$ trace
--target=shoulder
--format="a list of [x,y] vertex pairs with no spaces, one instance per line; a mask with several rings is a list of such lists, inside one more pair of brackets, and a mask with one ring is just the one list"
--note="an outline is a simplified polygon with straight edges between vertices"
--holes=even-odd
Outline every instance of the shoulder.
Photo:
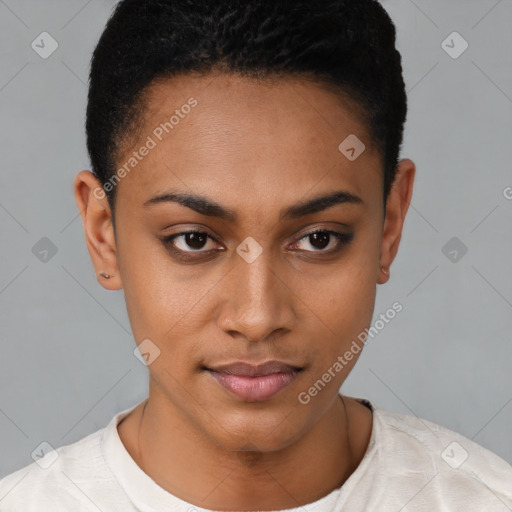
[[512,507],[512,466],[497,455],[466,437],[443,426],[415,416],[395,413],[376,408],[374,411],[376,427],[379,431],[378,450],[384,459],[391,463],[385,468],[396,476],[413,475],[423,472],[425,483],[431,489],[428,493],[439,495],[441,501],[448,503],[450,499],[460,506],[460,499],[466,500],[476,506],[473,510],[479,510],[478,506],[490,507],[494,501],[498,507],[505,505]]
[[102,438],[105,428],[103,428],[73,443],[53,449],[49,446],[41,448],[41,457],[35,454],[36,460],[0,480],[0,511],[17,512],[41,512],[61,510],[54,505],[58,504],[64,510],[68,507],[79,505],[94,499],[94,495],[98,492],[99,484],[112,478],[105,464],[101,447]]

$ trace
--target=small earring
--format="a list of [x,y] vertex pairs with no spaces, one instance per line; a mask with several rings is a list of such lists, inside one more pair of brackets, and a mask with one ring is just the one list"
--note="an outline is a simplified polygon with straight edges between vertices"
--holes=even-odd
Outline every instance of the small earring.
[[383,273],[387,275],[389,274],[389,270],[383,267],[381,267],[382,274]]
[[108,279],[111,277],[110,275],[104,272],[100,272],[100,275],[105,278]]

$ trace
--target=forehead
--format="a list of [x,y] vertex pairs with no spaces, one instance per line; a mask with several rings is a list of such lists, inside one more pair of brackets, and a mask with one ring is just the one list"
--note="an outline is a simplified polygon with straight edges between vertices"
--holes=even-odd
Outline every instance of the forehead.
[[[181,123],[195,128],[194,136],[217,137],[223,133],[246,140],[248,133],[273,140],[278,134],[282,140],[286,140],[284,130],[293,138],[306,138],[313,135],[322,135],[328,143],[332,138],[336,139],[348,129],[355,131],[365,140],[367,146],[371,145],[360,107],[347,93],[336,94],[333,88],[311,79],[292,76],[285,78],[269,77],[262,79],[216,72],[204,75],[190,74],[154,81],[147,89],[143,99],[144,121],[146,131],[156,122],[168,120],[175,112],[183,122],[185,116],[191,118],[189,123]],[[197,107],[190,114],[185,107],[190,98],[197,100]]]
[[[262,81],[251,78],[218,73],[206,75],[186,75],[156,81],[146,91],[136,141],[132,142],[117,163],[119,168],[134,159],[133,152],[144,146],[152,146],[129,172],[130,176],[117,186],[128,190],[132,199],[146,200],[150,195],[178,186],[185,190],[242,193],[251,196],[271,196],[276,200],[284,194],[303,195],[319,183],[341,186],[358,195],[364,195],[365,188],[381,186],[381,169],[380,158],[370,139],[357,105],[347,97],[334,94],[316,83],[296,78]],[[355,135],[366,148],[356,160],[351,161],[339,150],[340,143]]]

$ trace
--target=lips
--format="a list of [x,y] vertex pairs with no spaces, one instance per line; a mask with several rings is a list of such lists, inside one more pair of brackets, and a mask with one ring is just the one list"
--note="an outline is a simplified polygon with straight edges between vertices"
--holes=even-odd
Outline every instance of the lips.
[[272,360],[256,365],[240,361],[234,363],[208,368],[209,370],[226,374],[251,377],[256,377],[265,376],[276,373],[289,373],[300,369],[301,368],[279,361]]
[[224,388],[241,400],[248,402],[259,402],[267,400],[278,393],[287,386],[295,379],[302,368],[279,361],[268,361],[258,365],[254,365],[246,362],[239,361],[229,364],[216,366],[204,369]]

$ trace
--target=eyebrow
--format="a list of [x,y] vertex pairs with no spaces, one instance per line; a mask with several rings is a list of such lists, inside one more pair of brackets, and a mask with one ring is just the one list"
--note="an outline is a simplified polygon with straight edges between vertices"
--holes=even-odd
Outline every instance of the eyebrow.
[[[175,202],[191,209],[202,215],[216,217],[226,221],[235,222],[238,217],[235,211],[216,202],[206,197],[187,193],[169,191],[153,197],[143,203],[144,209],[153,205],[171,202]],[[339,190],[328,194],[319,196],[300,202],[281,211],[280,216],[280,220],[290,220],[320,212],[339,204],[364,204],[363,200],[359,197],[347,191]]]

